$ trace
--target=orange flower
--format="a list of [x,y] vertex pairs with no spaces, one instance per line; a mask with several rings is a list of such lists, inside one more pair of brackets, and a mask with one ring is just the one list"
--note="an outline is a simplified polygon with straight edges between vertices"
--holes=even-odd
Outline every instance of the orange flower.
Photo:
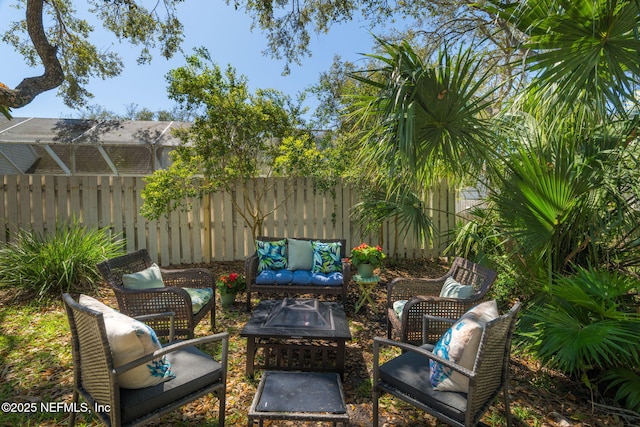
[[216,286],[220,292],[224,293],[235,292],[240,292],[245,290],[246,286],[246,281],[244,275],[236,273],[231,273],[229,274],[221,275],[216,282]]

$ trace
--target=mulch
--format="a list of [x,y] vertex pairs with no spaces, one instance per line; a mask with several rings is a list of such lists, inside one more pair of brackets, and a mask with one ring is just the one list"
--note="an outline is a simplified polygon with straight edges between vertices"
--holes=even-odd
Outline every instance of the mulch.
[[[514,352],[511,367],[511,412],[514,426],[558,427],[623,426],[640,425],[640,418],[602,402],[594,403],[591,396],[580,383],[551,370],[546,369],[526,356]],[[371,426],[372,413],[371,380],[373,336],[386,336],[386,291],[385,284],[395,277],[438,277],[447,271],[447,265],[444,261],[404,260],[390,262],[378,272],[383,282],[374,290],[375,307],[365,305],[358,313],[354,313],[354,307],[359,295],[354,285],[344,303],[353,338],[347,345],[346,370],[343,384],[350,419],[349,426]],[[238,335],[249,316],[245,307],[245,294],[240,294],[232,307],[224,309],[218,304],[216,315],[216,331],[229,331],[230,337],[229,370],[226,408],[227,418],[226,425],[246,425],[248,412],[259,381],[259,373],[254,380],[245,376],[246,340]],[[396,399],[387,396],[380,399],[380,418],[382,426],[442,426],[434,418]],[[217,414],[217,400],[208,395],[170,414],[153,424],[163,426],[209,424]],[[243,271],[243,261],[232,261],[198,265],[207,268],[217,275]],[[41,391],[48,394],[56,394],[69,401],[72,372],[58,377],[59,384],[51,384],[53,389]],[[488,410],[483,420],[490,425],[506,425],[501,421],[496,424],[495,420],[504,420],[503,403],[501,398]],[[210,333],[210,325],[206,319],[196,328],[196,335],[201,336]],[[116,308],[116,300],[110,292],[101,292],[100,299]],[[299,424],[283,421],[271,422],[265,421],[266,426],[293,426]],[[189,267],[185,265],[174,268]]]
[[[581,384],[554,371],[546,369],[530,358],[513,352],[511,368],[511,386],[510,390],[512,421],[514,426],[538,426],[543,427],[632,426],[634,415],[624,419],[624,411],[613,406],[592,404],[592,397]],[[371,426],[372,410],[371,388],[373,336],[386,336],[386,284],[395,277],[439,277],[447,271],[448,266],[445,260],[388,260],[387,265],[377,272],[383,281],[373,293],[376,307],[364,306],[358,313],[354,313],[354,307],[359,295],[356,286],[352,287],[344,305],[351,327],[353,339],[347,343],[346,370],[343,384],[350,418],[349,426]],[[245,415],[253,397],[258,380],[248,380],[244,375],[244,369],[246,342],[241,343],[238,354],[229,356],[237,361],[231,368],[228,396],[234,396],[227,404],[228,414],[238,411]],[[397,400],[386,396],[380,402],[380,420],[382,426],[444,426],[427,414]],[[226,318],[223,308],[220,312],[218,328],[233,333],[239,332],[248,317],[244,305],[245,294],[241,294],[238,298],[232,310],[242,315]],[[243,262],[233,261],[205,265],[216,275],[243,271]],[[483,418],[488,425],[496,425],[493,420],[504,420],[504,407],[501,396]],[[296,423],[280,421],[274,424],[265,421],[265,425],[276,425],[291,426]]]

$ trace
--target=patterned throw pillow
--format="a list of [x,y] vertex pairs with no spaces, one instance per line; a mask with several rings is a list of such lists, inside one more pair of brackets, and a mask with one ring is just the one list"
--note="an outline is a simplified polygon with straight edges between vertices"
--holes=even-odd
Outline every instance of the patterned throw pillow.
[[342,270],[341,253],[341,242],[324,243],[319,241],[312,241],[313,255],[313,260],[312,273],[324,273],[341,272]]
[[[466,368],[472,371],[475,361],[479,344],[485,323],[498,317],[497,303],[494,299],[477,305],[464,314],[451,328],[444,333],[433,349],[433,353],[443,358]],[[437,362],[430,360],[430,378],[432,387],[439,391],[453,391],[468,392],[469,382],[468,378],[457,372]]]
[[[113,357],[114,366],[118,367],[123,365],[162,348],[161,344],[152,328],[142,322],[122,314],[93,298],[86,295],[80,295],[79,304],[102,313],[105,325],[107,336]],[[119,375],[118,379],[121,386],[125,388],[136,389],[156,385],[168,380],[175,378],[168,360],[164,356],[132,369]]]
[[286,239],[275,241],[262,241],[256,240],[256,248],[258,256],[258,271],[269,270],[278,270],[287,268],[286,245]]

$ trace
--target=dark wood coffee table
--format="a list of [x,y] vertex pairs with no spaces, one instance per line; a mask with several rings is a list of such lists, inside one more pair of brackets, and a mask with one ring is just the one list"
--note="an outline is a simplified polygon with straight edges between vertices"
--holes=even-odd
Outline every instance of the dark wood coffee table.
[[256,369],[294,371],[311,371],[338,372],[343,378],[345,367],[345,343],[352,338],[342,304],[335,302],[321,302],[315,299],[286,299],[284,300],[264,300],[257,305],[240,335],[247,338],[246,373],[251,378]]

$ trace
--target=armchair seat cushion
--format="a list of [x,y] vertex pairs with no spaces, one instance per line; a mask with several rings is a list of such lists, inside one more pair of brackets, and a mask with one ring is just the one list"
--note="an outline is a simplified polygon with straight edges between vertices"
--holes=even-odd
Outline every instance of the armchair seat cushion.
[[195,314],[199,313],[201,309],[209,303],[214,296],[213,288],[192,288],[184,287],[183,289],[188,293],[191,299],[192,305],[192,312]]
[[[467,406],[467,397],[465,393],[457,392],[443,392],[434,390],[431,385],[429,359],[419,354],[408,351],[380,366],[379,371],[380,379],[385,383],[406,393],[423,402],[428,401],[430,406],[452,418],[463,422]],[[428,349],[433,347],[423,346]]]
[[275,284],[284,285],[288,284],[297,285],[339,286],[343,286],[343,275],[341,272],[323,273],[317,273],[307,270],[299,270],[293,271],[286,269],[278,270],[264,270],[258,273],[255,281],[257,285],[271,285]]
[[170,362],[173,370],[176,374],[176,378],[167,382],[153,386],[140,389],[120,389],[122,418],[123,423],[131,421],[146,415],[156,409],[170,404],[193,392],[197,391],[209,385],[220,381],[222,374],[222,365],[195,347],[187,347],[170,353],[166,357]]

